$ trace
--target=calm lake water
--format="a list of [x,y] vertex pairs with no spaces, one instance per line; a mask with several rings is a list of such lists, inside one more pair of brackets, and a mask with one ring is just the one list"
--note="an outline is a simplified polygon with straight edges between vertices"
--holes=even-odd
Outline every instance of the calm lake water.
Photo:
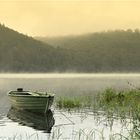
[[[69,96],[85,94],[93,94],[104,90],[110,87],[117,89],[115,90],[130,89],[140,87],[140,74],[0,74],[0,140],[7,140],[11,139],[18,140],[32,140],[67,139],[73,140],[82,139],[86,139],[84,138],[99,140],[104,138],[108,140],[111,135],[118,133],[122,133],[127,135],[128,131],[132,127],[129,119],[125,119],[123,122],[116,118],[113,122],[112,119],[108,120],[105,118],[102,112],[98,113],[94,113],[87,110],[85,110],[82,112],[70,112],[62,110],[58,110],[54,108],[50,111],[48,116],[42,116],[26,112],[19,111],[12,109],[8,100],[6,93],[11,90],[16,90],[19,86],[26,90],[45,91],[52,92],[56,94],[56,98],[64,95]],[[125,125],[127,127],[121,127]],[[132,85],[128,84],[131,83]]]

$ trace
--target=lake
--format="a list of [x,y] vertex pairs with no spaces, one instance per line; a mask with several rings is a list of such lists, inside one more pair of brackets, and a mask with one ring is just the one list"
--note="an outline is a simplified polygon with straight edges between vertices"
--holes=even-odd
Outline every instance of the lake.
[[18,140],[23,140],[27,139],[32,140],[67,139],[73,140],[82,139],[105,139],[109,139],[113,134],[120,133],[127,135],[128,131],[132,127],[131,123],[131,119],[126,119],[122,121],[117,118],[112,121],[112,119],[108,119],[104,116],[103,112],[90,112],[89,110],[77,111],[73,111],[59,110],[53,107],[48,116],[42,116],[26,112],[19,111],[12,109],[7,97],[7,92],[11,90],[15,90],[19,87],[25,88],[23,90],[42,91],[46,91],[55,93],[56,98],[63,96],[70,96],[79,95],[94,94],[102,91],[109,87],[113,88],[117,90],[130,89],[140,87],[140,74],[133,74],[128,74],[0,74],[0,140],[7,140],[11,139]]

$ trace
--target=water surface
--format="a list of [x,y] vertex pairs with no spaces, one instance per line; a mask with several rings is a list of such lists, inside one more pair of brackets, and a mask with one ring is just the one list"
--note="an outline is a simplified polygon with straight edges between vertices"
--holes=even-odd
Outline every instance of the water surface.
[[[107,123],[106,119],[102,113],[98,115],[92,112],[87,111],[83,112],[70,112],[59,110],[53,108],[52,111],[55,122],[51,129],[51,133],[48,133],[46,124],[44,127],[40,122],[39,124],[32,120],[32,114],[24,113],[24,116],[20,115],[21,113],[12,110],[11,117],[9,117],[10,115],[11,106],[8,100],[6,93],[11,90],[16,90],[19,86],[26,90],[39,91],[45,91],[52,92],[56,94],[56,98],[64,95],[67,96],[71,96],[84,94],[86,97],[86,94],[94,94],[104,90],[109,87],[115,88],[117,90],[121,90],[123,89],[128,90],[134,88],[140,87],[140,74],[0,74],[0,139],[6,139],[10,138],[15,139],[31,139],[35,140],[36,139],[43,140],[55,138],[76,139],[81,133],[81,139],[85,139],[86,135],[83,134],[85,133],[89,136],[94,134],[94,139],[101,139],[103,134],[107,140],[110,134],[122,132],[127,135],[127,129],[132,127],[128,122],[132,120],[128,120],[130,119],[124,121],[127,127],[122,129],[122,124],[119,119],[114,120],[112,125],[108,125],[112,122]],[[41,117],[36,115],[35,120],[40,120],[39,117]],[[31,121],[26,122],[26,118]],[[45,118],[40,119],[45,121]]]

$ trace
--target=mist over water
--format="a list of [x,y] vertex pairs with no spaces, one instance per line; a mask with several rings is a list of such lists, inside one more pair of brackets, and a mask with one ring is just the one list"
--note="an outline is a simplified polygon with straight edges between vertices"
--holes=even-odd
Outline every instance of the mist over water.
[[126,77],[140,77],[140,73],[19,73],[21,74],[17,73],[1,73],[0,76],[0,78],[86,78],[101,77],[113,77],[120,76],[125,78]]
[[[140,82],[139,84],[140,78],[140,74],[113,74],[85,74],[87,73],[79,74],[67,74],[69,73],[60,74],[54,73],[56,74],[0,74],[0,90],[4,91],[15,90],[19,87],[21,87],[25,89],[26,90],[38,90],[52,92],[56,93],[57,96],[61,95],[66,94],[64,95],[75,94],[89,93],[91,94],[96,92],[101,91],[107,88],[114,88],[118,90],[124,89],[128,89],[138,87],[140,87]],[[131,86],[127,83],[130,83],[134,86]]]
[[[56,98],[63,95],[68,96],[85,94],[86,95],[97,93],[106,89],[107,88],[113,88],[117,90],[134,89],[132,88],[140,87],[140,74],[89,74],[85,74],[87,73],[79,74],[67,74],[69,73],[60,74],[54,73],[56,74],[0,74],[0,91],[1,99],[0,106],[7,106],[8,104],[7,97],[6,93],[11,90],[15,90],[20,87],[21,87],[25,90],[38,91],[43,91],[52,92],[56,94]],[[133,86],[129,84],[127,83],[131,83]]]

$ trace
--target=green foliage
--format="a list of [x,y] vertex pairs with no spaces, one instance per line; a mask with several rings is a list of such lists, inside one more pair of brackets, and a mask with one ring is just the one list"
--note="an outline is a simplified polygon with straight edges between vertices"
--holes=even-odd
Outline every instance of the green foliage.
[[91,94],[91,96],[87,95],[87,93],[84,94],[86,95],[82,94],[80,97],[79,95],[71,97],[66,96],[60,97],[56,99],[56,107],[61,108],[81,108],[79,109],[84,108],[91,108],[92,105],[92,108],[94,104],[95,109],[98,101],[97,100],[98,97],[96,95],[92,96]]
[[103,97],[102,97],[104,101],[105,102],[109,103],[110,102],[116,97],[116,94],[114,90],[110,88],[108,88],[108,90],[107,88],[103,94]]
[[56,107],[63,108],[69,108],[67,109],[74,108],[78,108],[82,106],[82,103],[80,99],[78,98],[71,98],[63,97],[62,99],[62,97],[58,99],[56,105],[58,106]]
[[111,88],[109,88],[104,91],[104,92],[89,96],[84,96],[87,94],[80,95],[82,96],[68,97],[61,97],[58,99],[56,99],[56,106],[59,108],[80,108],[80,109],[84,108],[88,108],[94,111],[98,111],[101,110],[105,111],[108,116],[113,116],[111,115],[115,114],[119,115],[122,118],[126,116],[127,115],[137,119],[140,120],[140,91],[138,90],[133,90],[119,91],[119,92]]
[[[128,131],[128,136],[124,136],[123,134],[119,133],[111,135],[112,138],[109,139],[116,139],[116,138],[132,140],[130,139],[140,139],[140,90],[133,90],[117,91],[111,88],[109,88],[104,91],[104,92],[97,94],[92,97],[85,96],[86,94],[81,95],[83,96],[77,96],[72,98],[70,97],[58,98],[60,99],[56,101],[57,103],[57,107],[59,107],[65,109],[76,108],[78,107],[79,109],[84,108],[84,109],[88,106],[86,105],[90,106],[90,109],[94,111],[103,111],[105,116],[107,117],[108,122],[110,126],[111,129],[115,118],[120,119],[121,122],[123,123],[128,120],[127,119],[128,117],[131,121],[130,122],[132,125],[132,129]],[[88,139],[94,132],[95,131],[90,131],[93,133],[89,133],[87,136]],[[82,135],[81,130],[78,134],[79,137],[80,139]]]

